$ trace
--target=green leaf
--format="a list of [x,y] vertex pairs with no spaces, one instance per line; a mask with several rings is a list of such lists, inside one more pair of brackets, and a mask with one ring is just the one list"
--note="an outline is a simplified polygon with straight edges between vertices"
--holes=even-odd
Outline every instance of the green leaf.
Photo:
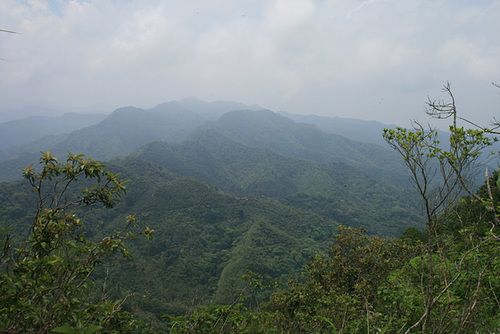
[[79,332],[78,330],[71,327],[67,325],[63,326],[61,326],[56,328],[51,331],[55,332],[62,333],[72,334],[76,334]]
[[95,332],[103,328],[101,326],[91,325],[90,326],[85,329],[84,329],[83,333],[86,334],[90,334]]
[[500,188],[500,168],[499,171],[497,175],[496,185],[499,190]]
[[61,326],[56,328],[52,330],[54,332],[70,334],[91,334],[103,328],[104,327],[93,325],[91,325],[83,329],[74,328],[68,325],[64,325],[66,326]]

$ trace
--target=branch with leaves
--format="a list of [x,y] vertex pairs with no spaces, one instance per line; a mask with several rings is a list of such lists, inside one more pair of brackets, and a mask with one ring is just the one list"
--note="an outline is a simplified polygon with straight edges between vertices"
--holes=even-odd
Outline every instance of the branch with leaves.
[[[449,82],[442,89],[450,98],[449,102],[429,99],[426,113],[437,119],[451,119],[452,123],[449,127],[448,145],[444,145],[438,138],[438,131],[430,127],[426,129],[416,121],[414,131],[401,128],[384,130],[383,136],[390,146],[402,156],[410,172],[410,177],[422,200],[426,212],[427,250],[427,268],[422,271],[421,288],[424,311],[420,319],[408,328],[407,333],[418,328],[425,333],[433,327],[442,330],[446,325],[444,320],[449,310],[433,317],[433,310],[445,293],[450,304],[451,302],[450,288],[457,284],[465,271],[463,264],[472,252],[476,253],[494,240],[491,235],[478,237],[467,249],[462,250],[464,255],[458,262],[455,269],[457,272],[451,280],[449,267],[450,257],[446,249],[447,241],[440,232],[454,212],[454,207],[464,190],[468,193],[472,201],[480,203],[485,207],[492,208],[496,223],[495,205],[488,202],[494,201],[490,191],[489,198],[478,195],[474,190],[472,184],[475,169],[481,165],[481,156],[485,150],[499,139],[490,135],[496,133],[491,129],[482,127],[458,115],[455,100]],[[478,290],[481,285],[484,271],[489,265],[478,264]],[[463,311],[468,320],[476,303],[472,303],[469,309]],[[459,120],[474,126],[472,130],[457,125]],[[434,282],[440,279],[444,279],[444,286],[440,289]],[[436,252],[439,257],[439,262],[435,263],[433,256]],[[477,293],[470,297],[477,300]]]
[[[134,215],[128,216],[122,229],[98,241],[92,241],[84,234],[84,224],[71,209],[99,205],[108,208],[115,206],[126,192],[125,183],[120,180],[117,174],[110,173],[103,164],[83,156],[69,153],[65,162],[60,162],[48,152],[41,154],[39,171],[33,165],[23,170],[23,177],[27,179],[38,199],[37,209],[31,228],[31,234],[17,247],[10,247],[11,251],[5,256],[0,276],[0,330],[46,333],[56,328],[102,328],[128,332],[132,328],[137,327],[137,322],[129,315],[120,311],[121,302],[106,300],[94,300],[90,297],[91,275],[109,256],[118,252],[128,257],[125,241],[134,238],[134,234],[130,230],[136,227],[136,219]],[[78,191],[74,189],[77,182],[83,182],[88,186]],[[146,237],[151,238],[153,230],[147,228],[142,232]]]

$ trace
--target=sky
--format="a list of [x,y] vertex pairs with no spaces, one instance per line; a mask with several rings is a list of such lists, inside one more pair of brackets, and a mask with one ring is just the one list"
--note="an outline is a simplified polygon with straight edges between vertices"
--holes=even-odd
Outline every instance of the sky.
[[429,99],[447,99],[440,89],[449,81],[461,115],[484,125],[499,114],[500,92],[491,82],[500,83],[500,0],[200,0],[183,1],[177,0],[0,0],[0,29],[15,31],[19,34],[0,33],[0,111],[32,105],[69,110],[110,111],[123,106],[150,108],[161,103],[193,96],[206,101],[228,100],[257,105],[276,111],[356,118],[406,126],[413,120],[427,121],[425,102]]

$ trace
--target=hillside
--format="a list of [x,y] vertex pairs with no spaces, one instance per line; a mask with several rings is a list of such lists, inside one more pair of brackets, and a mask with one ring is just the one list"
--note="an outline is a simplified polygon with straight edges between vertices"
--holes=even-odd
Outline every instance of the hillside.
[[295,122],[288,118],[268,110],[259,111],[236,111],[225,114],[215,122],[216,127],[247,145],[268,148],[287,155],[299,158],[311,160],[325,164],[336,162],[344,163],[362,170],[376,180],[385,182],[398,187],[407,187],[408,173],[403,163],[396,153],[383,148],[377,145],[350,140],[342,136],[321,131],[315,126]]
[[16,120],[0,123],[0,149],[9,147],[22,145],[46,136],[67,133],[96,124],[103,120],[108,115],[102,114],[85,114],[67,113],[59,117],[35,116],[31,116],[21,120]]
[[411,196],[403,190],[376,181],[366,175],[363,171],[343,163],[321,164],[313,161],[286,156],[269,149],[249,146],[230,138],[218,129],[208,126],[193,135],[189,140],[178,144],[170,144],[162,142],[156,142],[146,145],[132,155],[155,163],[177,174],[194,178],[208,182],[227,192],[242,196],[251,195],[277,199],[283,203],[311,211],[336,220],[340,223],[349,226],[363,226],[374,234],[389,236],[399,236],[405,229],[418,223],[418,214],[412,203]]
[[[111,170],[122,172],[122,178],[131,180],[127,187],[127,195],[122,203],[113,209],[95,209],[76,213],[87,225],[86,236],[98,239],[110,232],[121,229],[125,215],[136,213],[140,224],[155,229],[153,241],[138,239],[131,244],[134,259],[116,262],[107,278],[109,286],[113,287],[110,293],[119,296],[131,293],[128,309],[139,307],[142,312],[150,312],[159,318],[164,314],[182,314],[196,305],[216,302],[229,303],[233,301],[243,284],[240,278],[250,270],[263,275],[268,279],[286,278],[298,272],[313,254],[326,249],[337,226],[337,222],[309,212],[260,198],[229,195],[206,183],[187,178],[179,177],[150,162],[130,158],[110,163]],[[2,221],[16,223],[17,234],[27,234],[35,205],[36,195],[29,190],[27,182],[0,183],[0,209]]]
[[324,132],[336,134],[340,135],[351,140],[375,144],[389,149],[388,145],[382,137],[381,134],[384,128],[395,127],[392,125],[384,124],[379,122],[337,117],[320,116],[312,114],[306,115],[295,114],[284,111],[278,113],[299,123],[303,123],[313,125]]
[[[420,215],[406,189],[406,176],[392,152],[372,144],[353,141],[342,136],[321,131],[316,126],[298,123],[277,113],[254,106],[249,107],[229,102],[207,103],[193,99],[162,104],[147,110],[131,107],[119,108],[99,123],[64,134],[43,137],[26,144],[5,148],[0,151],[0,180],[12,180],[21,177],[20,169],[39,160],[39,150],[50,150],[59,158],[65,157],[67,151],[84,154],[96,160],[106,160],[112,171],[122,173],[121,178],[131,180],[127,185],[127,195],[121,204],[110,210],[98,209],[74,212],[87,224],[86,235],[96,240],[120,228],[126,215],[136,213],[141,224],[156,230],[153,241],[138,239],[131,244],[133,260],[114,261],[109,271],[97,272],[94,278],[99,284],[105,280],[110,288],[109,295],[118,298],[129,296],[124,308],[160,319],[163,314],[181,315],[199,305],[233,302],[245,284],[240,278],[250,270],[263,276],[265,280],[286,279],[297,274],[313,255],[326,250],[339,224],[366,228],[370,235],[398,236],[409,227],[420,225]],[[0,219],[10,224],[16,237],[28,233],[35,206],[35,196],[24,180],[0,184]],[[85,186],[86,182],[81,180],[77,188]]]

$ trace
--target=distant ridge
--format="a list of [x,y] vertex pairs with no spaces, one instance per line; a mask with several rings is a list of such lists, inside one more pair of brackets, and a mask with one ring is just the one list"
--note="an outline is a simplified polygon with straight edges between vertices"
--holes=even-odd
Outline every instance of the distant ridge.
[[25,107],[0,111],[0,123],[12,121],[17,120],[21,120],[28,117],[33,116],[58,117],[61,116],[65,113],[65,111],[53,108],[49,108],[36,106],[25,106]]
[[321,130],[330,133],[338,134],[352,140],[376,144],[390,149],[382,136],[383,128],[392,128],[396,126],[385,124],[375,121],[369,121],[358,119],[320,116],[311,114],[309,115],[305,115],[295,114],[284,111],[278,113],[297,122],[309,124],[316,126]]
[[66,113],[61,116],[56,117],[42,116],[30,116],[21,120],[16,120],[0,123],[0,149],[12,146],[21,145],[48,135],[55,135],[72,132],[76,130],[96,124],[106,118],[107,114],[88,114]]
[[[123,107],[117,109],[100,121],[88,126],[79,128],[67,134],[61,131],[70,132],[60,128],[54,133],[50,134],[36,130],[26,137],[31,141],[15,142],[6,140],[7,144],[0,147],[0,182],[20,178],[22,169],[38,158],[39,151],[51,150],[55,155],[65,156],[68,151],[84,154],[98,160],[106,160],[116,157],[123,157],[146,143],[157,140],[172,142],[180,142],[188,138],[199,126],[208,121],[216,119],[220,114],[237,109],[260,108],[256,106],[249,106],[239,103],[226,101],[206,102],[193,98],[189,98],[179,101],[172,101],[160,104],[150,109],[142,109],[134,107]],[[19,128],[24,127],[32,129],[29,119],[19,120]],[[37,123],[43,129],[43,123],[35,122],[34,127]],[[18,132],[20,136],[23,136],[22,132]]]
[[195,110],[204,117],[211,120],[215,120],[224,114],[231,111],[240,110],[259,110],[264,109],[256,104],[250,105],[246,105],[241,103],[230,101],[220,101],[208,102],[200,100],[194,97],[190,97],[178,101],[179,104],[187,109]]
[[234,111],[225,114],[216,121],[215,125],[224,132],[248,145],[253,146],[268,148],[284,154],[303,159],[307,159],[326,164],[333,162],[341,162],[359,168],[373,178],[400,187],[406,187],[408,182],[407,171],[399,156],[394,152],[374,144],[351,140],[341,135],[325,132],[310,124],[298,123],[283,115],[267,110],[259,110],[257,111]]
[[[394,152],[369,144],[352,141],[343,136],[321,131],[317,126],[298,123],[290,118],[255,105],[250,106],[236,102],[226,101],[207,102],[192,98],[163,103],[147,110],[134,107],[122,107],[114,111],[98,123],[77,129],[71,133],[59,134],[36,138],[36,131],[33,132],[32,141],[19,145],[0,148],[0,181],[8,181],[20,177],[20,170],[30,164],[40,151],[50,150],[58,156],[65,156],[68,152],[78,152],[99,160],[107,160],[117,157],[123,157],[149,142],[160,141],[179,143],[187,139],[200,127],[209,122],[213,122],[223,132],[248,145],[267,148],[291,156],[323,163],[340,162],[360,168],[373,178],[397,185],[403,185],[407,180],[400,162],[396,160]],[[27,124],[25,119],[20,124]]]

